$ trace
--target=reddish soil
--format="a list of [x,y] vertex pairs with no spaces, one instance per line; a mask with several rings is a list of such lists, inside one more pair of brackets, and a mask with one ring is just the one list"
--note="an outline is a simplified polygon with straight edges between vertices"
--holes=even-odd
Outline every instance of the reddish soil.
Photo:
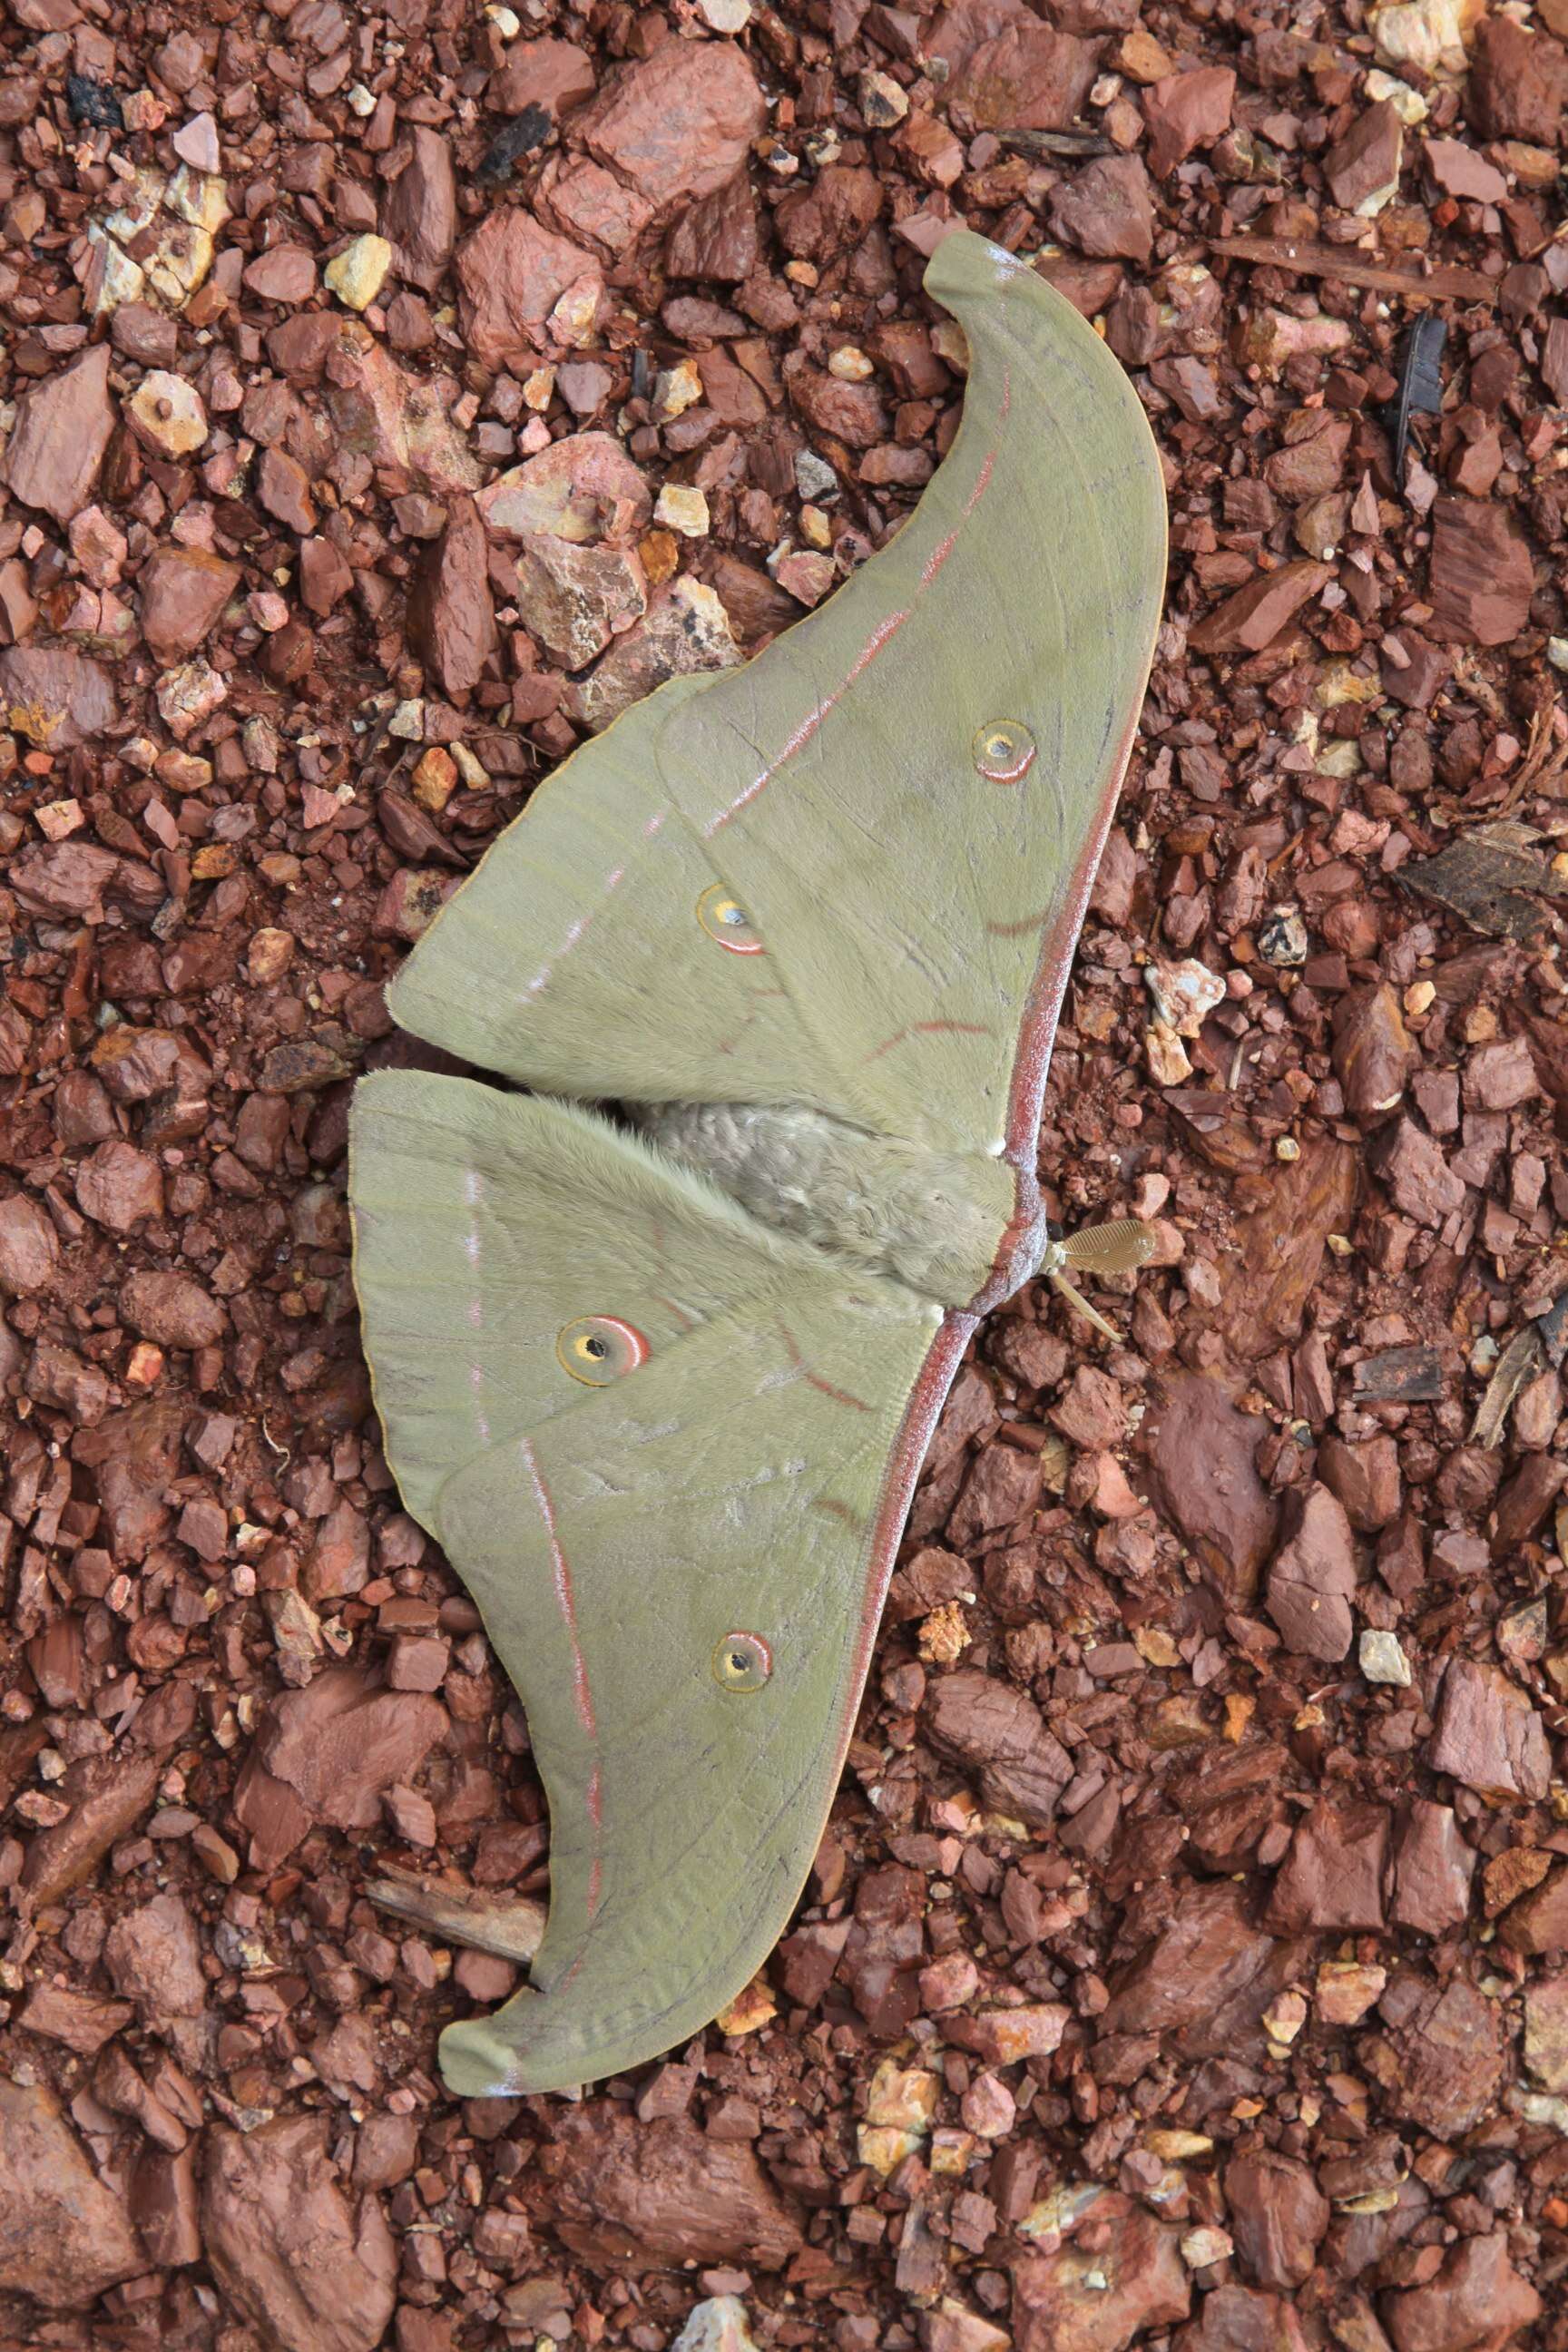
[[[1563,1572],[1563,893],[1568,240],[1556,235],[1568,8],[1284,6],[955,0],[949,5],[466,6],[10,0],[0,81],[0,717],[3,1492],[0,1741],[0,2291],[5,2343],[188,2352],[477,2352],[479,2346],[741,2344],[836,2347],[1023,2352],[1491,2352],[1568,2344],[1568,1855]],[[1142,1214],[1163,1240],[1109,1344],[1038,1291],[995,1316],[961,1376],[921,1489],[845,1784],[805,1905],[743,2017],[586,2100],[451,2101],[434,2063],[441,2024],[510,1990],[514,1965],[374,1906],[366,1885],[394,1865],[504,1906],[545,1891],[547,1829],[522,1718],[452,1577],[397,1504],[360,1360],[342,1195],[345,1103],[355,1073],[398,1057],[382,984],[445,894],[572,744],[669,671],[755,651],[897,527],[956,421],[963,352],[918,290],[922,257],[953,219],[1039,259],[1128,366],[1165,453],[1173,525],[1169,620],[1057,1052],[1041,1163],[1065,1219]],[[1409,327],[1443,319],[1442,398],[1397,477],[1387,417]]]

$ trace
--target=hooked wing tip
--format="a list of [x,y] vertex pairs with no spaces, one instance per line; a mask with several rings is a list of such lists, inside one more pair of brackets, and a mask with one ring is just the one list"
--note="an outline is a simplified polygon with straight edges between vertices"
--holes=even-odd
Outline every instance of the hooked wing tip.
[[[477,2017],[458,2021],[446,2028],[439,2037],[438,2051],[443,2081],[454,2096],[466,2099],[513,2095],[519,2090],[517,2051],[493,2029],[494,2020]],[[521,1999],[543,1999],[547,1996],[524,1994]]]

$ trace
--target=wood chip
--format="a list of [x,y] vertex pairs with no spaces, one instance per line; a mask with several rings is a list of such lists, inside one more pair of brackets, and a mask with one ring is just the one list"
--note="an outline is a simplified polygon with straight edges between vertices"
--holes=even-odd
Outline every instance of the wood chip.
[[1208,238],[1209,250],[1225,257],[1361,286],[1411,299],[1497,303],[1498,283],[1479,272],[1458,266],[1445,266],[1427,273],[1400,268],[1373,260],[1358,249],[1290,239],[1238,235]]

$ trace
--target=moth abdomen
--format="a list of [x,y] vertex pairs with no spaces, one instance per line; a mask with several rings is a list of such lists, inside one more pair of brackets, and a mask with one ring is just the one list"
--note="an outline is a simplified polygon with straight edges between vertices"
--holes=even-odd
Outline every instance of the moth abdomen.
[[707,1176],[760,1220],[888,1276],[944,1306],[965,1305],[988,1281],[1015,1208],[1013,1171],[993,1160],[931,1150],[917,1143],[876,1135],[804,1106],[678,1103],[628,1107],[626,1116],[668,1155]]

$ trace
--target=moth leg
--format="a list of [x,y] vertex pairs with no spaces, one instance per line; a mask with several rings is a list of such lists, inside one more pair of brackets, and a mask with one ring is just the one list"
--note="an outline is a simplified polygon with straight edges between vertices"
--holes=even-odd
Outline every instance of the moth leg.
[[1113,1340],[1120,1341],[1121,1334],[1089,1303],[1061,1272],[1056,1271],[1048,1277],[1058,1289],[1094,1328]]
[[1064,1272],[1064,1266],[1097,1274],[1133,1272],[1151,1256],[1158,1241],[1153,1228],[1139,1220],[1125,1220],[1087,1229],[1050,1244],[1040,1269],[1093,1327],[1110,1339],[1119,1340],[1121,1335],[1087,1302]]

